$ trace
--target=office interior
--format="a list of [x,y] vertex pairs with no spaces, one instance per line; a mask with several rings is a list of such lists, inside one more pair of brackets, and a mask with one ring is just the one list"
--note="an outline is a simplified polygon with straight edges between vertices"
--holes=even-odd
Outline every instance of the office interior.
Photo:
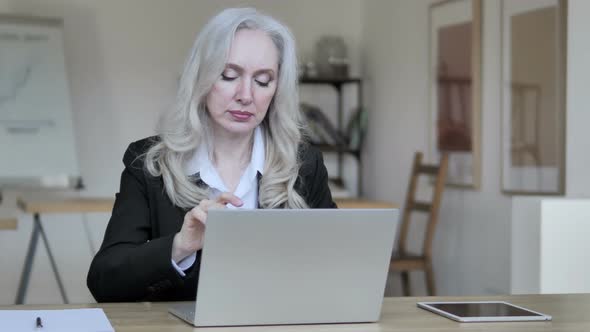
[[[325,36],[338,36],[345,42],[349,63],[349,75],[363,80],[362,107],[368,111],[368,127],[362,151],[362,198],[404,205],[414,152],[429,150],[429,14],[433,0],[250,0],[196,1],[174,0],[0,0],[0,13],[23,16],[56,17],[64,19],[64,50],[74,126],[76,152],[85,187],[80,196],[113,197],[119,185],[123,153],[130,142],[153,135],[158,113],[173,103],[176,84],[186,56],[199,30],[211,16],[226,7],[253,6],[276,17],[291,28],[296,38],[300,60],[303,64],[313,58],[318,40]],[[486,295],[553,292],[565,293],[590,292],[588,284],[578,280],[590,280],[590,268],[575,257],[590,249],[581,236],[589,230],[590,200],[590,156],[587,151],[590,96],[587,92],[590,65],[586,58],[590,51],[589,39],[590,23],[584,15],[590,11],[590,1],[568,0],[564,132],[564,193],[557,195],[515,194],[504,192],[502,186],[502,0],[482,0],[481,75],[480,181],[476,188],[445,186],[433,247],[433,261],[438,295]],[[42,217],[71,304],[94,302],[86,286],[86,276],[93,252],[99,247],[109,218],[109,213],[53,214]],[[1,212],[18,216],[18,229],[0,231],[0,304],[13,304],[33,223],[32,215],[10,209],[21,192],[5,189]],[[25,304],[61,303],[61,299],[44,247],[38,245]],[[330,87],[313,88],[301,86],[301,99],[314,101],[326,109],[335,108],[335,93]],[[355,158],[345,157],[344,174],[353,193],[359,192]],[[410,249],[420,250],[424,224],[418,216],[409,238]],[[426,295],[423,272],[411,272],[413,295]],[[399,274],[390,273],[385,296],[401,296]],[[359,97],[354,89],[346,88],[343,107],[348,111],[353,108]],[[329,172],[335,172],[337,161],[326,153]],[[555,231],[556,237],[547,238],[547,230]],[[551,279],[562,286],[552,288]],[[556,218],[564,224],[550,224]],[[327,116],[335,122],[334,112]]]

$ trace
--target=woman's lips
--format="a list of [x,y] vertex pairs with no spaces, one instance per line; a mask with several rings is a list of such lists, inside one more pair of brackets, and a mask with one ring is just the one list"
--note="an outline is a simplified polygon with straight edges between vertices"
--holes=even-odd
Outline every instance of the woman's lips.
[[236,111],[232,111],[230,110],[229,112],[235,120],[242,121],[246,121],[252,117],[254,115],[248,112]]

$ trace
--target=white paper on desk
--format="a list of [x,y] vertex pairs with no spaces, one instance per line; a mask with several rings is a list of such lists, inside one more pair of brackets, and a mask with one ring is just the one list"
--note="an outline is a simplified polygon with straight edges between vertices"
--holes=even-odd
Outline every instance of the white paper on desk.
[[[50,332],[115,332],[104,312],[101,308],[88,308],[86,309],[72,309],[50,310],[0,310],[0,330],[14,332],[29,332],[33,331]],[[36,330],[36,318],[41,316],[43,328]]]

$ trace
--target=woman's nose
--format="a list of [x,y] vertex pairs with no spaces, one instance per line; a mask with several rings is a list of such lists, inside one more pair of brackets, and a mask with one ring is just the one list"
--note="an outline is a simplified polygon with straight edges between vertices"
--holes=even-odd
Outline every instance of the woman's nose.
[[243,105],[248,105],[252,102],[253,98],[252,93],[252,85],[248,79],[242,79],[238,87],[238,90],[236,96],[237,100]]

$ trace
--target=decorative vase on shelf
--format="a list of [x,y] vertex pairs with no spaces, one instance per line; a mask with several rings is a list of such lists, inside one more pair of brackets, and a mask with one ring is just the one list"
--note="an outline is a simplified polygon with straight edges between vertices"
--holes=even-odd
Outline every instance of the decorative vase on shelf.
[[349,60],[347,54],[347,49],[344,41],[341,37],[335,36],[323,36],[317,41],[315,49],[316,62],[317,72],[319,77],[336,78],[344,78],[348,77]]

